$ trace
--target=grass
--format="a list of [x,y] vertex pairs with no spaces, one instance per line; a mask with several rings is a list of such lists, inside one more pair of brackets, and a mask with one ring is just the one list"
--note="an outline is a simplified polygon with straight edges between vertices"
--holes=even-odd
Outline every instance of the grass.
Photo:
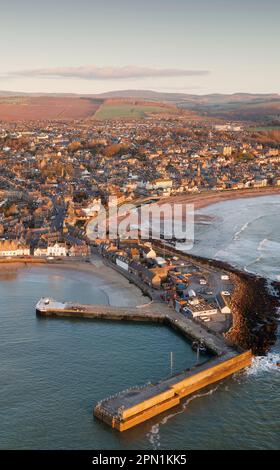
[[261,126],[251,127],[250,126],[249,131],[253,132],[266,131],[280,130],[280,123],[279,125],[271,126]]
[[172,112],[177,111],[172,109],[159,106],[147,105],[134,105],[129,103],[125,103],[115,104],[105,103],[98,109],[94,116],[95,119],[103,120],[107,120],[121,118],[129,118],[136,119],[143,118],[147,115],[151,113],[155,113]]

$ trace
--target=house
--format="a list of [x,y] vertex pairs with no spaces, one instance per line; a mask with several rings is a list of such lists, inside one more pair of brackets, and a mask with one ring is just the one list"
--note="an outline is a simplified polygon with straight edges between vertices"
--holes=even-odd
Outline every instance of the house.
[[35,249],[34,252],[34,256],[47,256],[47,248],[41,247],[39,247]]
[[153,276],[151,280],[151,284],[153,288],[160,289],[162,286],[162,284],[167,278],[169,267],[155,267],[157,268],[150,269],[149,272],[152,273]]
[[130,262],[129,267],[129,272],[140,277],[141,277],[141,273],[146,269],[142,264],[134,260]]
[[129,267],[129,259],[127,257],[119,255],[117,255],[116,258],[116,265],[125,270],[126,271],[128,271]]
[[221,293],[217,295],[217,303],[222,314],[230,314],[231,312],[231,301],[230,303],[231,296],[229,295],[225,295],[222,291]]
[[59,243],[58,242],[51,246],[48,246],[47,251],[47,256],[53,257],[62,256],[67,256],[68,252],[67,248],[65,244]]
[[30,256],[30,248],[27,246],[23,244],[18,241],[12,240],[3,240],[1,241],[0,242],[0,256],[8,257],[15,256]]
[[78,244],[71,246],[71,247],[68,252],[69,256],[73,256],[86,257],[90,255],[90,249],[88,245],[84,244]]
[[141,247],[141,250],[144,258],[149,259],[155,259],[157,255],[156,256],[156,252],[153,249],[150,243],[148,243]]

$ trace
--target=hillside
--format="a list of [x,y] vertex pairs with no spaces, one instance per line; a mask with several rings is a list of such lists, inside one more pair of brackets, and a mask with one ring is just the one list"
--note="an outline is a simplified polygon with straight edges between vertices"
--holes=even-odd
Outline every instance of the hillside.
[[83,95],[67,94],[28,94],[5,91],[0,91],[0,120],[14,121],[46,119],[88,119],[92,118],[100,120],[108,119],[129,118],[136,119],[145,118],[156,113],[171,115],[187,112],[191,118],[199,119],[219,119],[249,121],[255,121],[268,126],[280,125],[280,94],[250,94],[246,93],[197,95],[180,93],[164,93],[148,90],[121,90],[98,94],[87,94]]
[[155,102],[162,101],[174,105],[181,109],[193,111],[203,117],[211,117],[232,120],[257,121],[274,125],[280,124],[280,95],[276,94],[260,94],[238,93],[229,95],[225,94],[219,94],[197,95],[178,93],[161,93],[152,91],[136,90],[126,90],[122,91],[116,91],[103,94],[99,96],[103,98],[114,97],[148,99]]
[[49,97],[34,97],[22,96],[20,97],[8,97],[0,99],[0,121],[16,121],[55,120],[57,119],[62,120],[84,119],[92,117],[103,101],[83,98]]
[[227,95],[210,96],[202,98],[193,104],[181,102],[180,106],[183,108],[192,109],[201,114],[229,120],[235,120],[256,121],[274,125],[280,124],[280,96],[276,94],[268,95],[259,95],[237,94],[226,96]]
[[140,119],[148,117],[153,114],[175,115],[184,112],[180,110],[175,106],[157,102],[158,103],[139,100],[123,99],[107,99],[87,97],[60,97],[46,96],[36,97],[25,96],[7,97],[0,98],[0,121],[13,121],[18,122],[25,121],[48,120],[68,120],[91,119],[103,120],[116,119]]
[[94,119],[102,120],[113,119],[118,119],[122,118],[129,119],[140,119],[145,118],[151,115],[160,114],[172,115],[181,113],[180,112],[177,107],[168,105],[158,102],[157,103],[144,101],[140,100],[122,99],[106,99],[94,115]]

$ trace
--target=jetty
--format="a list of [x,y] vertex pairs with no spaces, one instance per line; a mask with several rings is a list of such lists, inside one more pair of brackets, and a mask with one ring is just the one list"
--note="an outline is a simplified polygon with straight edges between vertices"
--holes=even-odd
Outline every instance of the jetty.
[[163,323],[179,331],[182,335],[191,340],[195,340],[204,344],[210,353],[217,355],[221,355],[235,351],[222,337],[209,332],[200,324],[196,323],[180,313],[163,303],[153,301],[148,304],[144,305],[129,307],[120,307],[105,305],[82,304],[69,302],[59,302],[53,299],[47,298],[41,298],[36,305],[36,311],[37,315],[45,317],[66,317],[74,319],[81,318],[107,320],[130,321]]
[[240,354],[236,353],[228,354],[185,371],[168,379],[162,380],[155,384],[147,384],[141,387],[135,387],[101,401],[94,407],[94,415],[101,420],[119,431],[124,431],[131,428],[168,410],[180,404],[181,400],[187,396],[218,381],[223,379],[244,368],[250,365],[252,360],[252,355],[251,350]]
[[70,318],[75,319],[82,318],[99,320],[136,321],[142,321],[166,324],[179,332],[188,339],[199,341],[215,356],[210,360],[155,384],[149,383],[142,386],[136,386],[98,402],[94,408],[94,416],[120,431],[124,431],[161,413],[179,404],[183,398],[250,365],[253,356],[251,351],[241,351],[234,347],[221,336],[210,331],[165,304],[153,301],[145,305],[130,307],[117,307],[106,305],[83,304],[68,302],[61,302],[48,298],[41,298],[36,305],[36,312],[39,316],[49,318]]

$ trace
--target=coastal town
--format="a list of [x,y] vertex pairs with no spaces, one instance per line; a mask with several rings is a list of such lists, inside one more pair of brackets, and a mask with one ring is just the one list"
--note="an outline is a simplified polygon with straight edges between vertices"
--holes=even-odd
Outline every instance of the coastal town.
[[98,214],[101,205],[107,207],[111,197],[115,197],[117,207],[127,203],[135,204],[140,201],[173,201],[180,197],[192,201],[193,199],[244,192],[247,196],[256,191],[277,191],[280,187],[280,147],[272,141],[261,142],[247,124],[233,122],[225,123],[190,120],[183,115],[173,117],[167,116],[163,118],[156,115],[143,120],[120,120],[104,121],[3,123],[0,132],[0,259],[6,260],[25,258],[49,261],[75,259],[90,262],[93,253],[97,253],[112,266],[135,283],[152,298],[167,303],[177,311],[206,325],[214,331],[225,334],[232,324],[231,305],[232,283],[227,274],[216,270],[206,269],[197,263],[185,260],[175,252],[167,252],[175,245],[171,239],[164,249],[153,240],[128,239],[124,240],[109,239],[106,232],[102,238],[93,239],[89,236],[88,227]]
[[[181,117],[161,119],[155,116],[141,121],[133,120],[65,122],[7,123],[0,124],[0,235],[1,239],[0,256],[20,255],[30,248],[30,254],[37,256],[87,255],[86,227],[89,220],[96,215],[100,204],[107,205],[111,195],[117,198],[117,204],[132,203],[142,198],[164,198],[167,202],[170,197],[223,193],[230,191],[255,190],[280,187],[280,146],[272,140],[263,143],[254,132],[244,125],[234,123],[224,124],[191,121]],[[11,247],[7,241],[13,242]]]
[[0,125],[0,447],[10,466],[39,465],[49,469],[54,464],[67,469],[99,465],[127,468],[136,464],[176,465],[201,463],[209,449],[206,465],[217,464],[217,451],[279,450],[280,322],[280,97],[278,48],[280,1],[163,0],[121,1],[105,0],[17,1],[1,2]]

